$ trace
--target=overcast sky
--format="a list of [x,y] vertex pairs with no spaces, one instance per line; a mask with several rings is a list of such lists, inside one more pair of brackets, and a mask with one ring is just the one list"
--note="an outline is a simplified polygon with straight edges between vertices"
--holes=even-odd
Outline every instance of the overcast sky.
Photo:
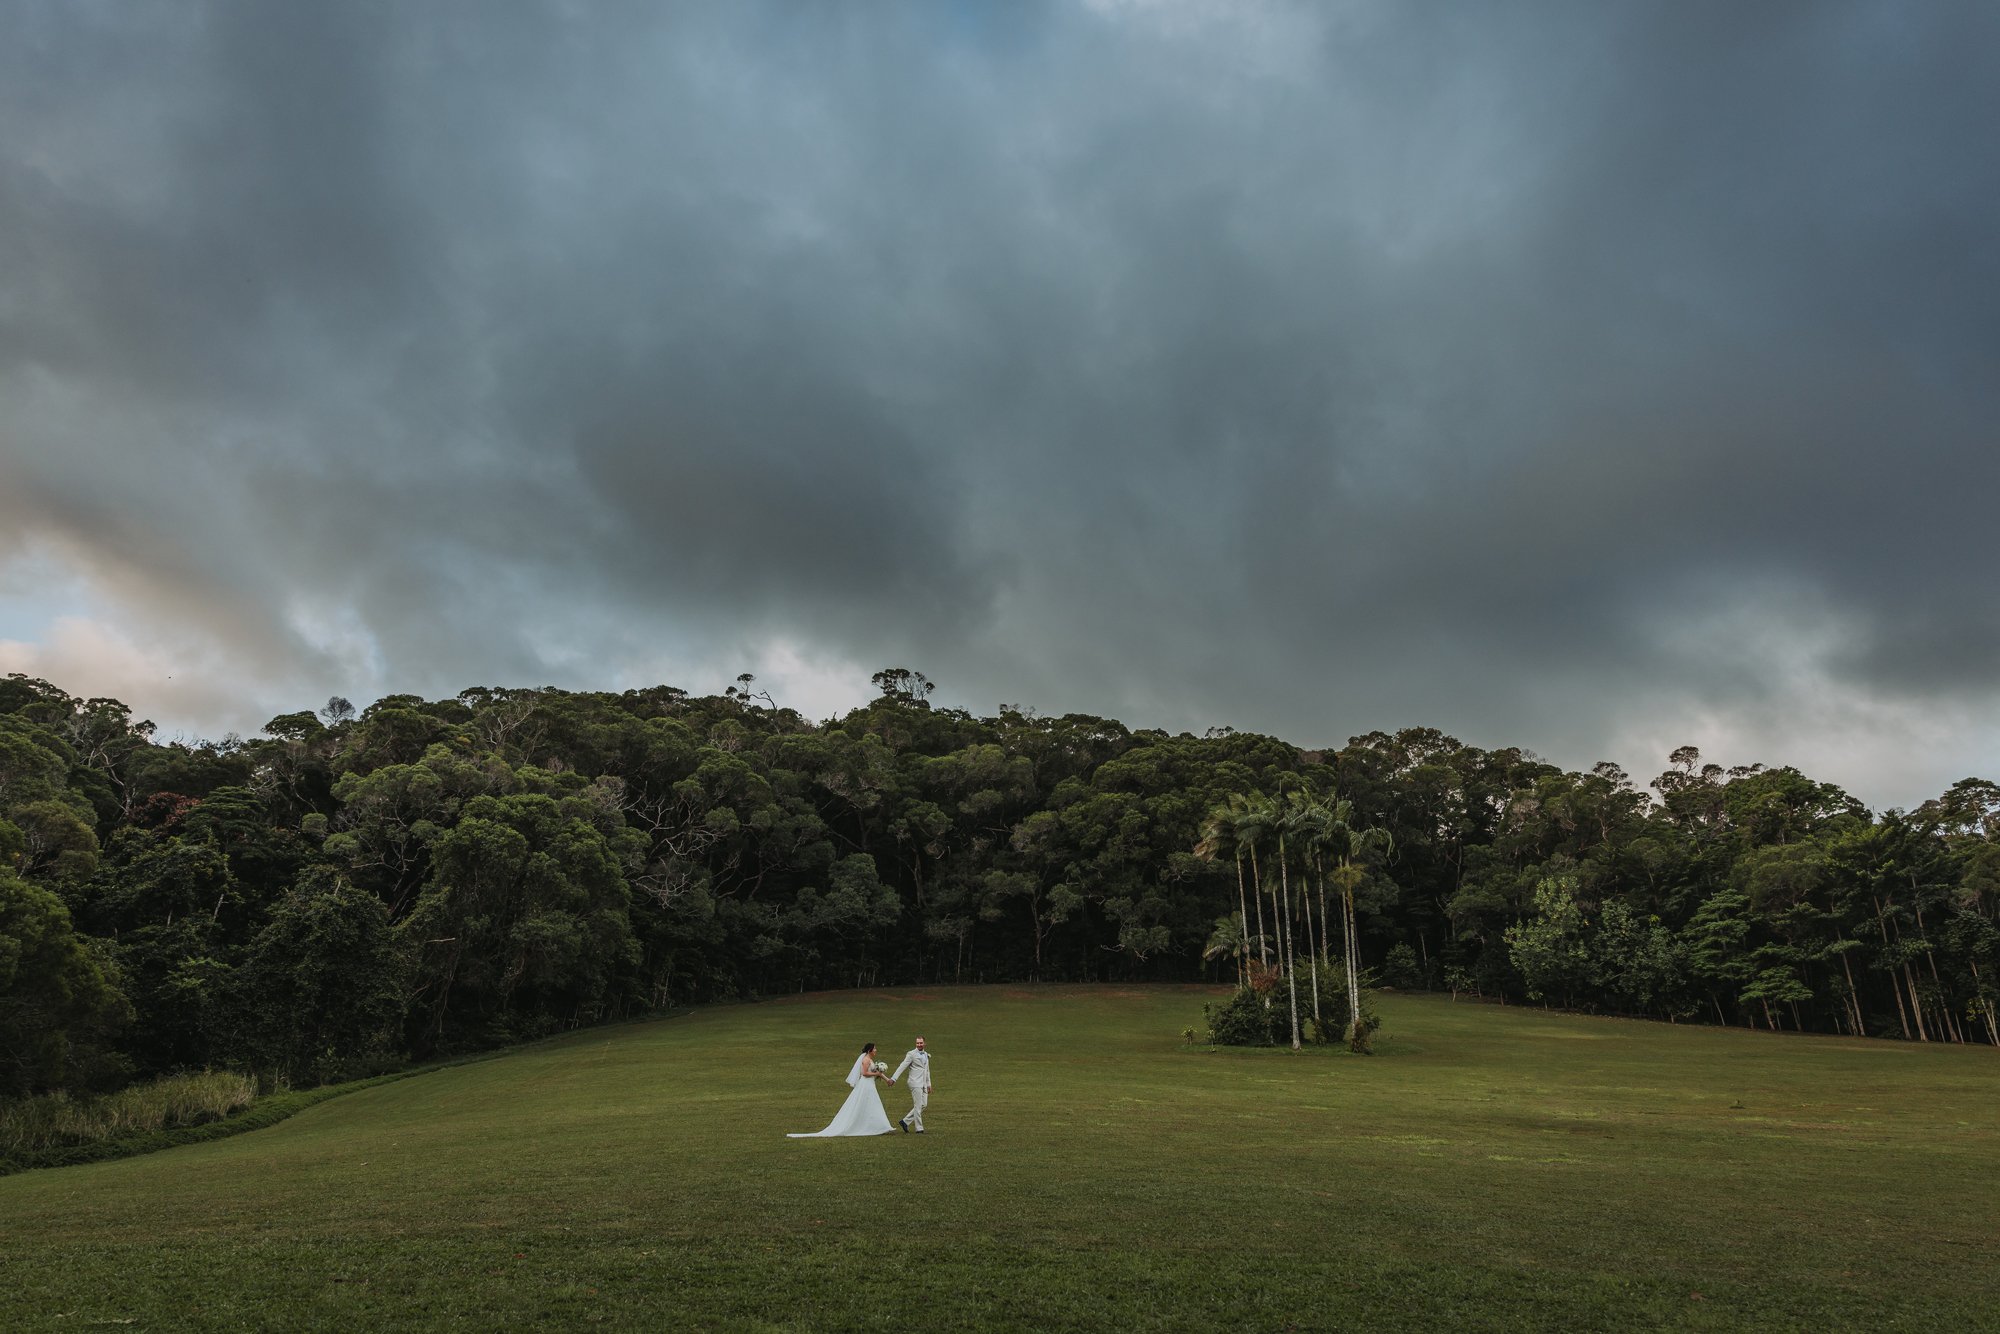
[[172,735],[252,734],[276,712],[480,684],[719,691],[741,671],[814,718],[862,703],[880,666],[922,669],[948,705],[1091,712],[1175,730],[1230,724],[1311,745],[1413,724],[1579,766],[1611,758],[1645,781],[1686,741],[1721,763],[1794,764],[1880,807],[1915,804],[1969,773],[2000,778],[2000,601],[1994,568],[2000,439],[2000,4],[1956,3],[1101,2],[1097,3],[162,3],[0,0],[0,666],[126,700]]

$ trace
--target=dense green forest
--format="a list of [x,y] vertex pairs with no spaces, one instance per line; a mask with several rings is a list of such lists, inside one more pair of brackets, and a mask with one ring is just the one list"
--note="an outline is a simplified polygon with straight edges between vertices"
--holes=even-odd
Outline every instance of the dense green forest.
[[1367,982],[1674,1019],[1939,1041],[2000,1042],[2000,786],[1970,778],[1913,811],[1873,815],[1838,788],[1786,768],[1719,769],[1686,748],[1644,789],[1612,764],[1570,773],[1518,749],[1478,750],[1428,728],[1369,734],[1324,751],[1224,729],[1194,737],[1003,706],[996,718],[933,706],[922,674],[889,668],[872,703],[824,724],[777,706],[746,677],[717,697],[662,686],[619,694],[477,688],[445,701],[393,695],[358,713],[345,701],[272,719],[257,740],[163,744],[117,700],[80,698],[19,674],[0,681],[0,1095],[109,1086],[169,1070],[226,1065],[319,1080],[693,1002],[815,988],[1008,980],[1236,980],[1313,1011]]

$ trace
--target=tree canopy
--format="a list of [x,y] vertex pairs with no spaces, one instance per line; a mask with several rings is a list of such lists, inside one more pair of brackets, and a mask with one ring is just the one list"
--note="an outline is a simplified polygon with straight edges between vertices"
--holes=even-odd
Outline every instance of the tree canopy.
[[394,695],[358,711],[344,698],[274,718],[256,739],[163,743],[123,705],[17,675],[0,682],[0,1092],[30,1092],[213,1063],[251,1064],[318,1079],[360,1063],[488,1045],[671,1005],[813,988],[982,980],[1189,980],[1277,970],[1301,1032],[1358,1014],[1364,976],[1628,1014],[1928,1040],[2000,1042],[2000,785],[1970,778],[1913,811],[1869,812],[1838,788],[1787,768],[1719,769],[1684,746],[1645,789],[1613,764],[1569,773],[1520,749],[1480,750],[1430,728],[1370,733],[1319,751],[1225,728],[1197,737],[1006,706],[990,718],[938,706],[921,672],[886,668],[868,705],[821,724],[777,704],[746,675],[715,696],[663,686],[620,693],[478,687],[441,701]]

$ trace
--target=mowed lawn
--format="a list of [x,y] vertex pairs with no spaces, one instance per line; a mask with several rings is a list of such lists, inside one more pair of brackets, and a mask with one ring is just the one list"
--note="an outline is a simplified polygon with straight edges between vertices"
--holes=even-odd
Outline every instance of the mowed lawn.
[[[1736,1328],[2000,1329],[2000,1052],[1585,1019],[1422,996],[1384,996],[1380,1055],[1214,1050],[1184,1042],[1211,988],[984,988],[817,994],[601,1030],[344,1096],[264,1131],[135,1159],[0,1178],[0,1328],[498,1328],[531,1322],[632,1328],[831,1329]],[[865,1039],[897,1057],[921,1031],[935,1053],[930,1135],[787,1141],[828,1121],[847,1091],[841,1079]]]

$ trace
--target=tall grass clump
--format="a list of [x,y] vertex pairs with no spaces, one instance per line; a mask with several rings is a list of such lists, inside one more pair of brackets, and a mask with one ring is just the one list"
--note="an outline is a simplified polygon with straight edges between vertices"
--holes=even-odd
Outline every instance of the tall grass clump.
[[20,1156],[55,1148],[94,1143],[130,1134],[204,1124],[224,1118],[249,1106],[259,1094],[255,1076],[230,1072],[208,1071],[170,1076],[99,1097],[75,1098],[61,1092],[0,1103],[0,1156]]

